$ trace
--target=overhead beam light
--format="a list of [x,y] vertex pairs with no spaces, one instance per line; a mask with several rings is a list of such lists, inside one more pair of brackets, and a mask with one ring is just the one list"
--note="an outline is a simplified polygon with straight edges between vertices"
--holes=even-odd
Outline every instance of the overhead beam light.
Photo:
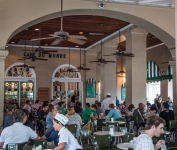
[[38,27],[37,29],[36,27],[35,31],[39,31]]
[[11,42],[13,44],[16,42]]
[[79,34],[83,34],[82,30],[80,33],[79,31]]

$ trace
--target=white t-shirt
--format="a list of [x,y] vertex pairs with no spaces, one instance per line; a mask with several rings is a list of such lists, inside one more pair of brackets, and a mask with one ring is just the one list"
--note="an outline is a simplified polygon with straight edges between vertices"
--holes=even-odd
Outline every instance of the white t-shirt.
[[1,134],[0,138],[0,142],[4,142],[3,148],[5,148],[7,144],[12,143],[21,143],[26,142],[30,139],[28,138],[35,139],[37,136],[36,132],[34,132],[31,128],[26,126],[19,122],[18,123],[14,123],[14,124],[8,127],[4,128],[4,129]]
[[82,148],[78,143],[76,139],[70,131],[64,127],[62,128],[61,129],[58,134],[59,136],[59,141],[58,146],[60,143],[64,143],[65,141],[66,145],[64,149],[65,150],[71,150],[82,149]]
[[115,103],[115,101],[109,98],[106,98],[106,100],[105,98],[101,104],[101,107],[105,110],[110,110],[109,106],[110,104],[114,104],[114,106],[116,106]]
[[154,147],[151,137],[146,134],[143,134],[139,135],[134,144],[134,150],[154,150]]

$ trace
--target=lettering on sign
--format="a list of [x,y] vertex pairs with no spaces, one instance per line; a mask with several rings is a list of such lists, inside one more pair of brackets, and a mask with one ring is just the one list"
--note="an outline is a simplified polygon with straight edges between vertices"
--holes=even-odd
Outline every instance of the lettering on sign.
[[[64,58],[65,59],[66,58],[66,54],[56,54],[54,53],[50,54],[38,53],[38,57],[41,58],[39,57],[44,57],[48,56],[48,58]],[[24,56],[27,57],[35,56],[35,53],[31,52],[33,53],[25,52],[24,51]]]
[[50,89],[46,87],[42,87],[38,88],[38,100],[43,101],[49,101],[50,99]]

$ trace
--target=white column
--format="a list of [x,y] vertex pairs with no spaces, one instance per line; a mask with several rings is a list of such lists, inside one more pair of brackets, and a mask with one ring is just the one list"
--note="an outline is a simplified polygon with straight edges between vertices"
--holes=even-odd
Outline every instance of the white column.
[[0,98],[1,96],[0,100],[1,98],[0,105],[0,125],[4,124],[3,123],[3,120],[4,116],[3,118],[4,112],[4,79],[5,65],[5,60],[9,52],[6,50],[0,50],[0,71],[1,69],[0,78],[1,78],[0,83],[1,87],[0,88]]
[[[115,63],[110,63],[108,62],[108,63],[104,65],[104,74],[102,74],[104,77],[104,95],[108,94],[106,93],[111,93],[111,98],[116,101],[117,91],[117,77],[116,70],[117,72],[116,63],[117,59],[115,55],[111,56],[104,56],[104,58],[106,61],[115,61]],[[113,40],[113,41],[111,41],[105,44],[104,47],[105,51],[102,53],[106,55],[108,54],[111,54],[116,52],[116,49],[118,44]]]
[[126,52],[131,53],[132,53],[136,56],[132,58],[130,57],[126,57],[126,104],[127,106],[132,103],[137,108],[139,103],[146,103],[146,42],[147,32],[144,30],[138,27],[126,33]]
[[[89,61],[96,61],[97,59],[97,54],[99,53],[95,52],[87,52],[85,53],[86,57],[86,64],[87,68],[91,68],[90,69],[89,71],[85,71],[86,76],[85,80],[86,78],[86,82],[89,78],[94,78],[92,79],[96,80],[96,76],[97,78],[96,73],[96,69],[97,63],[93,62],[95,63],[89,63]],[[86,96],[86,103],[90,103],[91,104],[95,103],[96,97],[94,98],[87,98]]]
[[66,101],[66,109],[68,109],[68,97],[67,93],[68,89],[68,82],[66,82],[64,83],[65,87],[66,95],[65,93]]

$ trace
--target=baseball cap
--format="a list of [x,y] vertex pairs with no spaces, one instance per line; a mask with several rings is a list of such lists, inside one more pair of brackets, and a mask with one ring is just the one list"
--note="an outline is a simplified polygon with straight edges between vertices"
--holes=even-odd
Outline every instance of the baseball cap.
[[64,125],[68,122],[68,118],[62,114],[57,113],[55,117],[53,117]]
[[111,93],[107,93],[107,95],[111,96]]

